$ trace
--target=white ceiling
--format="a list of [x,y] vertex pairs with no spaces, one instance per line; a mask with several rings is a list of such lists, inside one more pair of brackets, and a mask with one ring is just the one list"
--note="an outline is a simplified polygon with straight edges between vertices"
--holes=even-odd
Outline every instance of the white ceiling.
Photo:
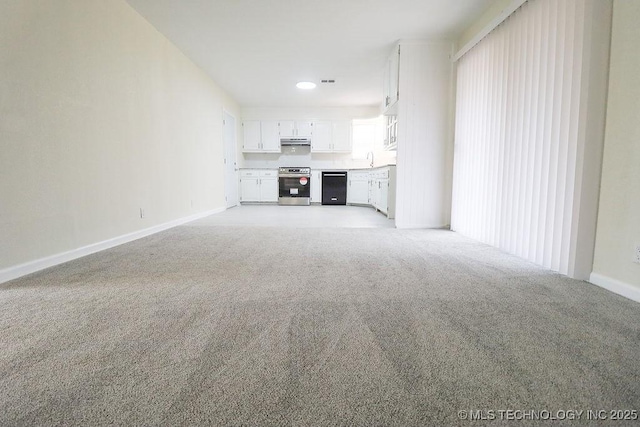
[[[401,39],[455,39],[494,0],[193,0],[127,0],[135,9],[197,64],[244,107],[301,107],[378,106],[382,101],[382,81],[385,62],[395,42]],[[320,85],[312,91],[301,91],[294,86],[297,81],[305,80],[318,82],[322,79],[336,79],[336,84]]]

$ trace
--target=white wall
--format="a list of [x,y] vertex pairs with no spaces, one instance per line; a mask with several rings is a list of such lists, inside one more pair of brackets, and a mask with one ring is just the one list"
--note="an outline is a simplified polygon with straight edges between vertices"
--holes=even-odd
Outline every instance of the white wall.
[[458,39],[456,49],[462,48],[465,44],[469,42],[479,33],[505,9],[507,9],[509,5],[516,0],[495,0],[484,12],[481,16],[480,16],[462,33]]
[[450,106],[453,101],[453,66],[450,58],[453,48],[453,43],[445,41],[401,41],[397,137],[398,141],[397,172],[396,226],[400,228],[436,228],[449,226],[450,220],[453,135],[452,128],[453,120]]
[[[3,0],[0,4],[0,250],[0,273],[15,266],[191,215],[224,207],[222,107],[240,116],[236,103],[124,1],[76,0]],[[144,208],[146,218],[140,219],[139,208]]]
[[634,262],[635,247],[640,246],[640,73],[640,55],[638,49],[640,42],[640,2],[633,0],[615,0],[614,7],[611,50],[611,60],[603,166],[594,261],[591,281],[598,284],[609,287],[630,297],[640,300],[640,264]]

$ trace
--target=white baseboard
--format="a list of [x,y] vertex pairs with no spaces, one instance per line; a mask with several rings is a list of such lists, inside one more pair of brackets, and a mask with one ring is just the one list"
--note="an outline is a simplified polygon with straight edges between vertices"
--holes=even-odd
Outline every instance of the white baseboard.
[[637,302],[640,302],[640,287],[635,286],[597,273],[592,272],[588,281],[593,284],[608,290],[622,296]]
[[151,227],[106,240],[54,255],[39,259],[0,270],[0,283],[2,283],[57,265],[85,256],[129,242],[196,220],[218,213],[225,211],[226,207],[223,207],[181,218]]

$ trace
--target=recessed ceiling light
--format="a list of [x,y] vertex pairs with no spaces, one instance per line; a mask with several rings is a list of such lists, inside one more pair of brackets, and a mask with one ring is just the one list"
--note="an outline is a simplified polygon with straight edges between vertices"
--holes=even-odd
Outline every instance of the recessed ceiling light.
[[316,86],[316,84],[312,82],[298,82],[296,85],[297,88],[302,89],[314,89]]

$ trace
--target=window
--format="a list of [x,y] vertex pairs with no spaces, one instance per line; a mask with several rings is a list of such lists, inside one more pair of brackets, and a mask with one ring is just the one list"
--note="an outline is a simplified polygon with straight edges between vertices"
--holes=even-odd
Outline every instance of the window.
[[352,159],[366,159],[367,153],[382,150],[384,125],[383,116],[372,119],[357,119],[353,120]]
[[457,100],[451,229],[574,278],[587,279],[591,271],[598,196],[604,122],[608,51],[611,19],[609,2],[539,0],[526,3],[461,58],[457,66]]

